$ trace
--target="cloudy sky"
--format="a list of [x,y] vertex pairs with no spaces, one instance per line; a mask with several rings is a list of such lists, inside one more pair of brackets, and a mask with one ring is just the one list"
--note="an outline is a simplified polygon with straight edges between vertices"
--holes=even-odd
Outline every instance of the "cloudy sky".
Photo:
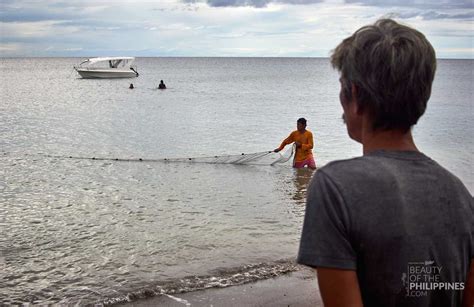
[[124,0],[120,1],[88,0],[0,0],[0,56],[79,56],[83,57],[112,55],[149,56],[282,56],[326,57],[339,42],[360,27],[385,16],[395,17],[398,21],[412,26],[423,32],[433,44],[439,58],[474,58],[473,38],[474,34],[474,0],[267,0]]

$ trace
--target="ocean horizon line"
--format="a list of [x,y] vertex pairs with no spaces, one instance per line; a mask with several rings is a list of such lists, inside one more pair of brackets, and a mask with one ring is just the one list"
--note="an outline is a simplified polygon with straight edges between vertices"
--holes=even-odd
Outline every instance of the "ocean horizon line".
[[[265,59],[273,59],[271,58],[280,59],[329,59],[331,56],[322,57],[324,56],[144,56],[126,55],[128,56],[132,56],[136,58],[223,58],[227,59],[231,58],[240,59],[256,59],[260,58]],[[107,56],[103,55],[95,55],[73,56],[1,56],[0,54],[0,59],[11,59],[34,58],[42,59],[53,58],[93,58],[97,57],[120,56],[126,56],[122,54],[112,54]],[[441,57],[435,59],[440,60],[474,60],[474,57],[470,58],[461,58]]]

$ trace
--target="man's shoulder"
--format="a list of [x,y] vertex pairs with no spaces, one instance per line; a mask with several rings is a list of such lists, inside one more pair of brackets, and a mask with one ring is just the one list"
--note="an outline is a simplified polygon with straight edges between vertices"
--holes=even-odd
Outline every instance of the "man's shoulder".
[[427,167],[442,168],[440,165],[423,154],[418,152],[402,152],[378,151],[373,153],[357,157],[346,159],[332,161],[320,169],[327,173],[337,173],[342,172],[346,174],[349,173],[355,173],[359,172],[366,173],[369,171],[382,172],[386,172],[390,170],[382,165],[402,165],[405,167],[415,161],[424,161]]
[[359,156],[361,157],[356,157],[347,159],[339,160],[332,161],[327,164],[319,169],[318,171],[330,177],[346,177],[349,175],[359,173],[365,173],[368,168],[377,168],[370,160],[363,156]]
[[[397,160],[383,154],[381,155],[367,155],[341,160],[332,161],[318,170],[324,175],[336,183],[354,185],[375,184],[389,178],[397,177],[397,169],[403,171],[409,168],[410,160]],[[427,157],[423,156],[428,160],[434,162]]]
[[423,154],[418,152],[378,152],[378,153],[342,160],[337,160],[329,163],[318,170],[321,174],[337,184],[356,188],[367,187],[368,189],[383,186],[393,186],[403,183],[408,183],[412,185],[424,185],[423,180],[429,180],[434,183],[451,187],[464,193],[467,189],[458,177],[436,162]]

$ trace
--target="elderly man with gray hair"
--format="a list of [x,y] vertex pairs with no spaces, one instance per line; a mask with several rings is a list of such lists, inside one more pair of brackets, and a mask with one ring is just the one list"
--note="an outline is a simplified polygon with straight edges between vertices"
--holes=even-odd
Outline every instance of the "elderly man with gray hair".
[[458,178],[418,150],[412,137],[411,128],[424,113],[429,99],[436,68],[435,50],[421,32],[388,19],[380,19],[375,24],[363,27],[347,38],[335,49],[331,58],[332,65],[340,72],[340,99],[349,137],[363,145],[363,156],[330,163],[316,172],[308,189],[307,204],[298,258],[299,263],[316,268],[321,295],[325,306],[418,306],[474,306],[474,204],[472,196]]

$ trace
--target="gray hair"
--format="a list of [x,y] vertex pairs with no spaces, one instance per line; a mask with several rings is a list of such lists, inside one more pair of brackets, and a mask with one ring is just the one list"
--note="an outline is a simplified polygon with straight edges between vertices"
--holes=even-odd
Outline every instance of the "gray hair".
[[373,129],[381,129],[385,130],[396,129],[407,131],[415,124],[425,111],[428,100],[431,94],[431,88],[436,69],[436,59],[434,49],[422,33],[407,26],[402,25],[391,19],[380,19],[375,24],[362,27],[351,36],[345,39],[336,47],[331,57],[332,66],[340,72],[343,85],[343,94],[350,98],[351,94],[346,85],[354,84],[357,89],[357,100],[360,107],[370,113],[373,121]]

